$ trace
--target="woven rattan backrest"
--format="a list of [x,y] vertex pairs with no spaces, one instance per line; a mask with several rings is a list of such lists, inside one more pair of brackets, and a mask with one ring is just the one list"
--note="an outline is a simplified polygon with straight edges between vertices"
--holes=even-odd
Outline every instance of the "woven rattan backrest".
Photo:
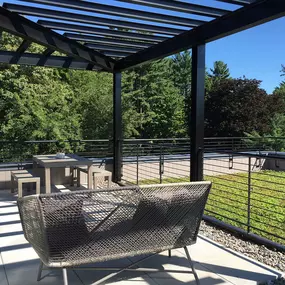
[[204,210],[211,186],[211,182],[204,181],[202,182],[196,182],[164,184],[148,185],[142,186],[141,189],[144,195],[148,197],[147,200],[164,200],[167,205],[167,209],[166,214],[168,226],[171,229],[175,228],[176,232],[181,231],[181,235],[177,240],[176,247],[180,247],[185,245],[190,244],[196,240],[200,224]]
[[209,181],[201,183],[183,183],[167,185],[155,185],[140,187],[123,187],[112,189],[78,191],[37,195],[21,198],[18,202],[24,232],[27,239],[33,246],[45,264],[53,266],[69,266],[107,260],[132,255],[162,251],[166,249],[176,248],[192,244],[196,241],[199,226],[211,184]]

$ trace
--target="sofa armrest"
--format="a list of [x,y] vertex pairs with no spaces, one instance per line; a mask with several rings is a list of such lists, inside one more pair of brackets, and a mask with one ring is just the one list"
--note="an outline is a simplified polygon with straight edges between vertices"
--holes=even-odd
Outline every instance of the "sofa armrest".
[[18,199],[17,204],[18,205],[21,222],[25,238],[33,247],[40,257],[44,263],[47,263],[48,255],[48,244],[46,239],[44,223],[43,217],[38,195],[33,195],[24,197]]

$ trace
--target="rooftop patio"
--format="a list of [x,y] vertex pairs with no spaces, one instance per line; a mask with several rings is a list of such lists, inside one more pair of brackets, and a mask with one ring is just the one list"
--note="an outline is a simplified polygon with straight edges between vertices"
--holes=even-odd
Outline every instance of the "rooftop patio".
[[[33,249],[28,243],[24,237],[16,204],[16,196],[11,194],[10,191],[0,191],[0,214],[1,218],[0,227],[0,281],[1,285],[8,285],[59,284],[63,281],[61,271],[46,271],[42,274],[44,278],[38,284],[36,277],[39,264],[39,258]],[[195,263],[195,266],[202,285],[212,284],[234,284],[238,285],[253,284],[273,280],[282,275],[282,273],[263,264],[244,256],[210,240],[200,235],[196,245],[189,247],[190,252]],[[195,284],[195,280],[192,274],[178,273],[156,273],[131,272],[120,274],[106,282],[105,284],[135,284],[142,285],[144,284],[155,285]],[[141,265],[146,268],[163,268],[171,270],[184,270],[188,268],[188,261],[183,250],[172,250],[172,257],[169,259],[167,251],[146,261]],[[69,270],[68,273],[70,284],[91,284],[110,272],[104,271],[89,271]],[[116,267],[126,266],[135,260],[135,258],[126,258],[104,263],[100,263],[99,266]]]
[[[285,2],[281,0],[229,0],[209,1],[209,6],[205,6],[178,1],[135,1],[128,0],[114,1],[113,5],[107,5],[102,1],[80,1],[26,0],[30,5],[20,5],[16,3],[4,3],[0,10],[0,26],[2,30],[22,38],[23,42],[16,51],[0,51],[0,63],[17,64],[109,72],[113,74],[113,102],[114,106],[113,119],[113,182],[121,182],[122,176],[123,152],[121,85],[121,72],[140,64],[171,55],[186,49],[192,49],[191,112],[190,153],[191,161],[184,167],[191,171],[189,177],[193,181],[203,181],[204,121],[205,57],[206,43],[281,17],[285,15]],[[62,284],[62,272],[47,272],[39,284],[36,280],[39,258],[24,237],[16,202],[16,195],[7,190],[0,190],[0,283],[4,285]],[[230,250],[200,235],[197,243],[189,248],[195,263],[201,284],[257,284],[278,278],[282,273]],[[115,277],[105,284],[196,284],[193,274],[167,273],[141,273],[124,273]],[[183,270],[190,265],[182,249],[174,249],[170,259],[166,251],[150,259],[143,264],[145,268],[157,268],[173,270]],[[70,284],[90,284],[106,274],[103,270],[94,272],[75,270],[69,270]],[[110,267],[128,266],[135,259],[131,257],[101,264]],[[33,42],[46,47],[42,54],[33,54],[26,52]],[[118,2],[125,2],[140,5],[133,8],[122,7]],[[180,13],[187,13],[188,17],[168,15],[171,10]],[[147,11],[149,6],[160,9],[159,13]],[[68,191],[74,188],[59,188],[51,191]],[[44,187],[41,192],[49,192],[51,190]],[[220,2],[226,2],[227,7],[222,7]],[[52,54],[59,51],[60,56]],[[48,169],[46,177],[51,176]],[[250,232],[250,224],[248,224],[248,235]]]

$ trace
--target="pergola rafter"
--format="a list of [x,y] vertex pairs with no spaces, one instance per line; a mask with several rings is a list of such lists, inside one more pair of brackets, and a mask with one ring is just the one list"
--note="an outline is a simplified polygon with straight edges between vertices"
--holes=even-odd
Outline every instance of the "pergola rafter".
[[89,70],[100,71],[101,69],[91,64],[87,61],[82,61],[74,59],[70,57],[62,56],[53,56],[49,54],[48,56],[44,56],[39,54],[23,53],[19,56],[19,52],[5,51],[0,51],[0,63],[11,64],[27,65],[36,66],[40,66],[60,68],[65,68],[85,70]]
[[184,26],[189,27],[196,27],[206,22],[201,20],[192,19],[188,17],[180,17],[151,12],[141,10],[125,8],[120,7],[113,5],[100,4],[92,2],[87,1],[69,0],[63,0],[59,1],[55,0],[21,0],[21,1],[47,5],[52,6],[73,9],[80,11],[96,13],[101,13],[105,15],[133,18],[135,19],[151,21],[155,22],[171,24]]
[[66,38],[59,34],[33,22],[19,15],[1,7],[0,8],[0,27],[1,29],[17,36],[21,37],[27,41],[34,42],[47,47],[51,49],[59,51],[68,55],[74,58],[84,59],[95,66],[101,67],[104,71],[113,71],[115,61],[113,59],[106,56],[96,51],[92,50],[77,42]]
[[116,69],[123,70],[148,61],[158,59],[191,48],[200,44],[204,44],[235,33],[264,23],[276,19],[285,15],[285,1],[279,0],[261,0],[250,5],[225,15],[220,18],[178,35],[159,44],[142,51],[134,55],[132,55],[122,60],[116,65]]
[[[108,5],[102,0],[21,0],[21,5],[12,0],[12,3],[4,3],[0,10],[0,29],[20,37],[24,40],[16,51],[0,51],[0,63],[29,65],[104,71],[112,72],[114,77],[114,135],[113,139],[114,151],[114,169],[113,178],[115,182],[121,180],[122,119],[121,96],[121,72],[125,70],[146,62],[168,56],[187,49],[192,48],[191,127],[191,180],[199,180],[203,179],[203,146],[205,51],[207,43],[269,21],[276,19],[285,15],[285,0],[209,0],[208,5],[198,5],[185,0],[117,0]],[[42,54],[28,54],[29,46],[34,42],[47,47]],[[54,51],[59,51],[67,56],[53,56]]]

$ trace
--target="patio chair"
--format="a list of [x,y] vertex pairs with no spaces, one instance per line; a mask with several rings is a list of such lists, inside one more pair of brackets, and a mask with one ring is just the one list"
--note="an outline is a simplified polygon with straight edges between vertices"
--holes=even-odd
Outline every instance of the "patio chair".
[[[202,215],[211,186],[211,182],[194,182],[192,183],[184,183],[152,185],[143,187],[124,187],[111,189],[79,191],[36,195],[29,196],[18,199],[18,205],[25,238],[29,241],[41,259],[38,275],[39,282],[44,265],[48,268],[59,268],[63,270],[64,285],[68,285],[67,268],[86,269],[81,265],[146,254],[151,254],[125,268],[109,268],[115,272],[92,284],[97,285],[104,281],[125,270],[150,272],[160,272],[161,270],[143,268],[143,269],[134,268],[134,266],[150,257],[163,251],[184,247],[191,271],[181,271],[194,274],[196,283],[200,284],[186,246],[193,245],[196,241]],[[106,268],[90,267],[87,269],[106,270]]]

